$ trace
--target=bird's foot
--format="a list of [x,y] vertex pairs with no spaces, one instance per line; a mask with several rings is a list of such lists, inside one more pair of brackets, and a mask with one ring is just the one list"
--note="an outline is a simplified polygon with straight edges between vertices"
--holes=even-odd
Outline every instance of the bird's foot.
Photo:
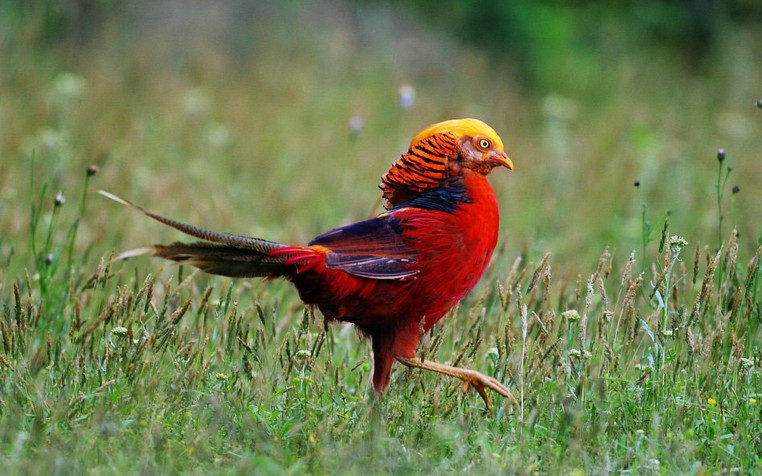
[[397,356],[396,359],[401,363],[409,367],[414,367],[437,372],[464,380],[463,391],[468,391],[469,387],[473,387],[480,395],[483,399],[488,409],[492,412],[492,406],[485,388],[490,388],[506,398],[514,405],[518,405],[518,402],[508,389],[496,379],[473,370],[450,366],[430,361],[425,361],[415,357],[405,357]]
[[463,393],[467,392],[469,387],[473,387],[480,395],[483,399],[488,409],[492,412],[492,405],[484,387],[489,388],[507,398],[513,405],[518,405],[518,402],[509,390],[495,378],[485,375],[477,371],[466,369],[461,369],[463,374],[457,376],[464,381],[463,388]]

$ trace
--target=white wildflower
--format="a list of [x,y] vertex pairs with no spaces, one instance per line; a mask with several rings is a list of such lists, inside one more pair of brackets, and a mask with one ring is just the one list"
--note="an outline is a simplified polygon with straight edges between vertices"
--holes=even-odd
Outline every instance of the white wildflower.
[[672,235],[668,241],[668,245],[673,255],[678,255],[682,249],[688,245],[688,242],[682,236],[676,235]]
[[416,93],[414,88],[409,84],[404,84],[398,89],[400,104],[403,109],[411,109],[414,105]]
[[575,310],[566,310],[560,315],[565,319],[570,322],[575,322],[580,320],[580,314]]
[[754,363],[753,359],[749,358],[740,358],[739,361],[740,368],[743,370],[748,370],[754,367]]

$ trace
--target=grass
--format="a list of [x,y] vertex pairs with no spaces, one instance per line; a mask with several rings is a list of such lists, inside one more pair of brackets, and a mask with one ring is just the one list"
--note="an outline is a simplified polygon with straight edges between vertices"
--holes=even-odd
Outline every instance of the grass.
[[[0,104],[0,154],[0,255],[0,466],[6,474],[392,473],[457,472],[550,474],[759,472],[762,428],[759,235],[758,152],[759,110],[740,98],[759,75],[759,58],[732,54],[759,39],[758,33],[736,30],[718,57],[722,66],[689,76],[655,49],[625,52],[602,86],[589,74],[565,91],[527,92],[512,83],[508,68],[425,30],[404,43],[392,13],[366,5],[349,22],[334,2],[323,18],[334,27],[289,29],[305,13],[264,11],[255,14],[253,29],[229,28],[224,16],[205,15],[196,40],[178,46],[146,23],[147,34],[136,38],[122,23],[108,23],[89,45],[65,42],[44,50],[2,36],[5,93]],[[421,352],[431,359],[481,370],[507,383],[522,404],[515,409],[498,400],[492,416],[475,393],[462,394],[458,383],[433,374],[398,367],[384,399],[373,398],[369,387],[370,349],[348,326],[326,326],[286,283],[214,278],[146,258],[112,263],[113,253],[176,236],[87,192],[92,187],[109,189],[163,214],[214,227],[288,242],[305,242],[318,231],[372,214],[378,176],[419,128],[444,116],[483,116],[500,131],[518,168],[512,177],[493,177],[505,218],[499,249],[481,284],[432,333]],[[414,84],[418,93],[414,109],[401,110],[394,95],[403,81]],[[360,114],[365,124],[359,135],[349,135],[348,119]],[[352,46],[351,35],[377,35],[374,42]],[[153,17],[138,10],[125,23]],[[713,157],[720,146],[727,151],[723,163]],[[388,54],[401,44],[409,56]],[[208,40],[223,30],[222,44]]]
[[549,256],[534,265],[517,260],[478,295],[467,298],[446,322],[437,326],[424,352],[430,358],[485,370],[508,383],[522,395],[520,409],[502,403],[494,416],[486,412],[477,394],[461,394],[458,383],[427,373],[398,369],[388,395],[379,401],[368,394],[369,354],[346,326],[326,326],[282,283],[234,283],[160,268],[156,274],[131,274],[122,263],[110,264],[108,255],[80,275],[64,272],[35,275],[10,284],[12,291],[2,307],[2,431],[4,466],[15,472],[206,472],[215,470],[279,472],[411,472],[473,469],[490,473],[640,470],[678,472],[725,468],[751,472],[759,469],[760,407],[759,250],[752,261],[738,258],[738,242],[732,240],[724,250],[692,249],[668,240],[659,263],[653,263],[650,290],[628,261],[623,269],[613,270],[611,253],[605,252],[595,267],[574,283],[553,283]]

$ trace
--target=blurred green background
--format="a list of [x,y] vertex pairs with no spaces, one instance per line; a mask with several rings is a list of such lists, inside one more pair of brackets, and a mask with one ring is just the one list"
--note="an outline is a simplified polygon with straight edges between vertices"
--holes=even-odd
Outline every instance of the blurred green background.
[[[325,1],[309,2],[50,0],[0,3],[0,255],[11,277],[30,266],[27,253],[30,203],[39,198],[44,183],[49,184],[47,201],[56,191],[75,202],[89,164],[101,167],[90,187],[106,189],[163,214],[218,229],[300,244],[319,233],[380,211],[378,179],[423,126],[449,118],[472,116],[488,121],[502,137],[516,166],[514,173],[495,173],[491,180],[499,196],[502,216],[500,261],[553,252],[555,269],[572,276],[595,262],[606,245],[619,261],[641,247],[642,211],[657,236],[668,209],[672,232],[686,236],[689,242],[718,247],[717,149],[725,149],[732,170],[722,199],[724,236],[737,226],[745,256],[752,254],[762,233],[759,180],[762,175],[762,111],[753,105],[762,95],[762,5],[755,1],[531,2]],[[90,197],[76,243],[86,258],[178,236],[101,198]],[[77,214],[73,205],[61,213]]]

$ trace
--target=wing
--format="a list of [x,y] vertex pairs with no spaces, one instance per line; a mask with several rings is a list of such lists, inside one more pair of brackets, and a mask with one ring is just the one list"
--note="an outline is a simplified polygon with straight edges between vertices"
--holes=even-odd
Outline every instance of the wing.
[[416,253],[402,238],[403,230],[398,219],[392,214],[382,214],[372,219],[360,222],[333,230],[317,237],[309,243],[309,246],[322,248],[326,250],[325,267],[333,269],[339,269],[356,276],[375,279],[390,280],[405,280],[415,278],[418,272],[416,264]]

